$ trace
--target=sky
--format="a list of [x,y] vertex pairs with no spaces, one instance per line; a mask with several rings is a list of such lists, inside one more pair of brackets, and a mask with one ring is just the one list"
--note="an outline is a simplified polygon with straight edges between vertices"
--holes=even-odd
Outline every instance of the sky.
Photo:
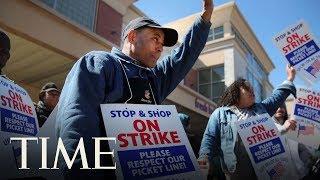
[[[320,0],[235,0],[236,4],[256,36],[275,65],[275,69],[270,73],[269,78],[274,87],[280,84],[286,77],[285,67],[287,63],[286,59],[282,55],[277,47],[273,44],[272,39],[275,35],[281,32],[289,26],[294,24],[300,20],[304,20],[308,25],[315,38],[320,42]],[[135,4],[138,8],[148,16],[159,22],[162,25],[184,17],[202,11],[202,0],[138,0]],[[215,7],[225,3],[230,2],[230,0],[214,0]],[[295,84],[304,86],[306,85],[298,76],[295,81]],[[320,81],[313,86],[314,89],[320,90]]]

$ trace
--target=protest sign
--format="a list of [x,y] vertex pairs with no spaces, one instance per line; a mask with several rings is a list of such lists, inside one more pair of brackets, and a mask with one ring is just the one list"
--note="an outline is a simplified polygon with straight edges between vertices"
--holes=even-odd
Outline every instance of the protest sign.
[[236,123],[239,134],[244,145],[250,158],[252,164],[257,175],[258,179],[282,179],[289,178],[296,179],[295,175],[291,173],[292,167],[291,160],[286,152],[286,146],[282,137],[273,121],[267,113],[262,115],[256,116],[245,120],[237,121]]
[[1,76],[0,77],[0,128],[1,126],[0,137],[1,143],[0,147],[1,152],[0,154],[1,162],[7,162],[5,163],[1,163],[1,170],[6,173],[1,174],[1,178],[13,178],[12,174],[16,177],[22,175],[18,172],[18,168],[21,167],[21,143],[13,141],[10,144],[10,137],[21,137],[34,136],[38,133],[39,129],[38,124],[36,113],[33,103],[30,97],[26,91],[18,85],[12,81]]
[[116,137],[116,143],[109,141],[110,149],[115,151],[114,158],[116,165],[116,173],[118,179],[146,179],[150,178],[155,179],[171,178],[178,179],[191,179],[202,178],[198,164],[181,123],[179,120],[177,112],[174,106],[158,105],[119,104],[105,104],[101,106],[104,123],[108,137]]
[[301,21],[289,27],[280,33],[276,35],[273,39],[273,41],[280,50],[292,67],[293,66],[297,71],[298,75],[310,85],[314,84],[318,80],[320,79],[320,53],[319,44],[310,31],[307,25],[304,21]]
[[301,87],[297,87],[297,97],[295,100],[293,108],[293,114],[292,118],[297,121],[297,128],[293,131],[288,132],[288,137],[299,142],[311,147],[318,148],[320,144],[320,92],[305,88]]

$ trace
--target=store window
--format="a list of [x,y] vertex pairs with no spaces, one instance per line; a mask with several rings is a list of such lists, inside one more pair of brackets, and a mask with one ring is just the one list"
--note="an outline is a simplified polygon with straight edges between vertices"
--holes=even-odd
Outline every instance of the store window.
[[207,41],[212,41],[214,38],[214,33],[212,32],[215,32],[211,29],[210,28],[208,36]]
[[225,37],[224,36],[224,30],[223,26],[218,27],[214,28],[214,39],[217,39]]
[[80,0],[82,1],[74,0],[40,0],[50,7],[54,9],[68,18],[89,29],[93,31],[95,18],[97,1],[95,0]]
[[233,31],[232,32],[235,36],[237,41],[245,51],[246,53],[247,66],[246,71],[247,75],[246,79],[249,81],[253,88],[255,93],[256,101],[257,102],[261,102],[265,97],[265,93],[263,89],[261,84],[268,79],[268,76],[262,65],[261,65],[259,60],[245,40],[233,25],[231,29]]
[[254,91],[255,95],[255,101],[257,102],[261,102],[263,99],[263,91],[261,83],[259,81],[247,67],[247,78],[246,78],[251,85]]
[[223,26],[221,26],[214,28],[212,30],[212,27],[209,31],[209,32],[208,36],[207,41],[211,41],[216,39],[223,38],[224,36],[224,30]]
[[199,93],[212,100],[217,103],[220,99],[220,97],[224,91],[225,89],[224,70],[224,66],[214,66],[216,67],[212,67],[204,69],[199,70],[198,75],[199,81],[198,79],[199,84],[198,87]]

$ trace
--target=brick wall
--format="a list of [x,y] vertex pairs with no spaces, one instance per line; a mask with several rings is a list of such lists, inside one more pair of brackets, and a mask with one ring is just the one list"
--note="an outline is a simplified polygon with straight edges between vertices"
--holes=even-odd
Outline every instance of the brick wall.
[[99,0],[96,27],[96,33],[103,37],[109,41],[119,46],[120,46],[120,42],[122,27],[122,15],[111,7],[105,3],[101,0]]

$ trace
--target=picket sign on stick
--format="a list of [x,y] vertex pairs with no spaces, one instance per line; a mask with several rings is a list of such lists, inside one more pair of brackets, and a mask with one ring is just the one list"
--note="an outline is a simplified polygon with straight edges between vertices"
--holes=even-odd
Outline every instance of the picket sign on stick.
[[292,166],[291,159],[288,154],[286,146],[284,142],[283,136],[281,136],[275,124],[268,114],[264,114],[252,117],[245,120],[242,120],[235,122],[240,136],[243,143],[246,149],[257,176],[259,180],[282,179],[289,179],[293,180],[298,178],[292,172]]
[[297,71],[297,73],[309,86],[315,84],[320,78],[320,51],[319,47],[320,47],[319,43],[310,31],[309,28],[305,22],[301,20],[297,23],[287,28],[283,31],[274,36],[273,41],[276,46],[277,46],[290,65],[294,67]]
[[188,140],[187,136],[179,119],[175,106],[167,105],[149,105],[127,104],[102,104],[101,108],[107,136],[116,138],[116,142],[108,141],[111,150],[114,150],[114,158],[116,165],[116,173],[118,179],[161,179],[165,178],[174,179],[203,179],[198,163]]

